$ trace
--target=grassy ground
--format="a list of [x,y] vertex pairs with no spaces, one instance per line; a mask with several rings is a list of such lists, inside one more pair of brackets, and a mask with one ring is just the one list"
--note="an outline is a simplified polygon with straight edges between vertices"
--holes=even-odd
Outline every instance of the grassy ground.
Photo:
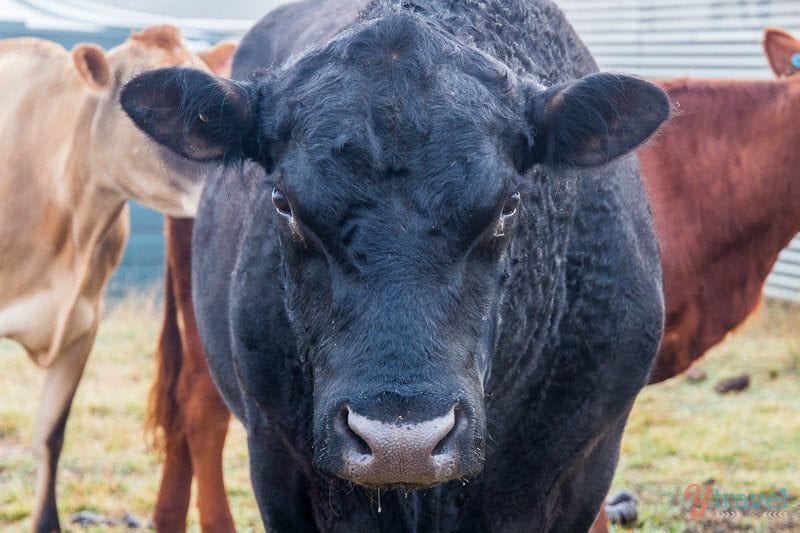
[[[710,353],[701,364],[709,379],[694,385],[681,378],[645,390],[638,399],[624,439],[621,462],[613,487],[631,490],[639,497],[639,531],[706,531],[711,530],[800,531],[800,345],[800,308],[769,304],[742,329]],[[117,518],[128,513],[149,521],[159,479],[159,455],[148,448],[141,429],[153,365],[152,356],[161,312],[150,295],[128,298],[108,312],[74,406],[61,463],[58,498],[63,522],[75,511],[90,510]],[[0,531],[20,531],[28,528],[36,466],[31,448],[32,422],[43,375],[15,344],[0,341]],[[792,502],[786,516],[727,517],[710,508],[702,520],[691,519],[683,492],[688,484],[711,482],[722,493],[771,493],[786,487]],[[239,530],[262,530],[249,486],[244,431],[238,423],[233,424],[225,454],[228,490]],[[716,380],[744,373],[751,374],[751,388],[741,393],[722,396],[713,391]],[[191,530],[197,530],[197,514],[191,510]]]
[[[154,303],[155,297],[141,295],[125,299],[108,311],[76,397],[68,424],[66,440],[60,464],[58,494],[62,525],[74,530],[82,529],[67,523],[71,514],[84,509],[117,518],[130,513],[149,523],[160,477],[160,457],[148,447],[142,429],[148,392],[154,367],[153,356],[162,309]],[[0,468],[0,532],[22,531],[28,528],[35,477],[35,462],[31,445],[32,430],[37,400],[43,379],[43,372],[33,365],[21,349],[7,341],[0,343]],[[232,423],[225,452],[226,477],[229,495],[239,530],[262,530],[249,483],[244,429],[237,423]],[[193,508],[190,519],[192,529],[197,531],[197,514]]]
[[[800,350],[800,306],[785,306],[774,302],[766,305],[741,328],[713,350],[697,365],[707,373],[708,380],[694,384],[681,377],[645,389],[638,397],[623,440],[621,459],[613,487],[631,489],[639,498],[639,527],[643,531],[706,531],[711,530],[800,531]],[[686,511],[690,505],[683,491],[690,483],[711,484],[722,494],[770,494],[783,488],[787,489],[791,501],[785,517],[745,516],[726,517],[709,509],[703,520],[693,520]],[[750,375],[752,385],[744,392],[722,395],[713,391],[716,381],[746,373]]]

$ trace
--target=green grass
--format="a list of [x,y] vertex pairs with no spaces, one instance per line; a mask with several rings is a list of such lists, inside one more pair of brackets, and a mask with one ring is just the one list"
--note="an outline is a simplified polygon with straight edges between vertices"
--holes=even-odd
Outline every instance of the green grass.
[[[800,531],[800,308],[775,304],[767,304],[748,324],[700,362],[709,379],[694,385],[681,378],[645,389],[638,399],[624,437],[620,464],[613,486],[633,491],[639,499],[639,531],[706,531],[711,530]],[[161,313],[151,294],[128,297],[107,313],[70,417],[59,477],[59,501],[62,521],[68,529],[80,530],[66,522],[74,511],[89,510],[117,518],[129,512],[146,521],[150,520],[160,475],[160,456],[148,447],[142,429],[146,398],[153,372],[153,354]],[[32,423],[43,376],[18,346],[4,340],[0,346],[0,531],[27,530],[35,477],[35,463],[31,446]],[[722,517],[710,511],[700,522],[690,518],[682,491],[689,484],[713,481],[721,493],[770,493],[786,487],[792,499],[787,517]],[[226,446],[225,463],[228,492],[239,531],[263,531],[249,485],[244,429],[234,421]],[[716,380],[749,372],[752,386],[743,393],[720,395],[713,391]],[[195,508],[190,511],[190,531],[199,530]]]

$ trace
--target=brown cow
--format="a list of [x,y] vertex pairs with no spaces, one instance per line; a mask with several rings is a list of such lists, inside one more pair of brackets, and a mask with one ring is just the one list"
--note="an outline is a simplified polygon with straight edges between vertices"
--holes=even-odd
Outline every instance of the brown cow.
[[[668,94],[680,113],[639,154],[661,248],[667,313],[665,335],[649,383],[657,383],[680,373],[744,321],[759,303],[763,285],[779,254],[800,229],[800,150],[800,130],[796,116],[800,107],[800,75],[771,81],[675,79],[657,82]],[[791,63],[791,53],[783,53],[786,33],[767,31],[765,44],[772,66],[780,73],[786,73]]]
[[763,45],[769,64],[776,75],[780,78],[796,76],[800,76],[800,41],[789,33],[781,29],[775,28],[767,28],[765,31]]
[[47,371],[35,428],[34,443],[39,463],[32,527],[40,531],[59,530],[55,493],[56,469],[71,403],[99,326],[104,289],[121,256],[128,233],[127,200],[132,198],[166,213],[190,217],[195,211],[206,168],[178,158],[147,139],[120,109],[117,97],[123,83],[142,70],[174,65],[208,68],[183,45],[178,30],[169,25],[132,33],[124,44],[107,52],[92,44],[77,45],[70,53],[55,43],[30,37],[0,41],[0,212],[0,336],[18,341],[36,363]]
[[166,245],[165,314],[157,352],[157,375],[151,394],[149,424],[163,433],[165,460],[153,523],[159,531],[179,532],[185,530],[193,474],[197,477],[198,496],[197,501],[202,531],[226,532],[235,530],[224,487],[222,467],[222,453],[230,415],[211,379],[197,329],[191,296],[190,262],[193,219],[166,218]]
[[[194,219],[166,218],[166,269],[164,294],[165,312],[156,355],[157,372],[150,398],[148,426],[162,435],[165,459],[161,483],[154,515],[154,523],[159,531],[179,532],[185,530],[193,476],[197,477],[198,496],[197,502],[202,530],[220,533],[235,531],[223,481],[222,452],[230,418],[230,414],[211,379],[197,329],[191,296],[191,239]],[[231,42],[214,48],[214,54],[200,54],[214,73],[229,77],[234,46]]]
[[[668,94],[678,113],[656,136],[653,141],[639,150],[642,173],[653,211],[655,227],[661,245],[666,311],[665,333],[649,383],[658,383],[681,373],[746,319],[760,301],[763,285],[780,252],[800,230],[800,122],[800,42],[782,30],[766,29],[764,47],[775,74],[790,77],[774,81],[680,79],[656,81]],[[606,531],[602,512],[592,531]]]

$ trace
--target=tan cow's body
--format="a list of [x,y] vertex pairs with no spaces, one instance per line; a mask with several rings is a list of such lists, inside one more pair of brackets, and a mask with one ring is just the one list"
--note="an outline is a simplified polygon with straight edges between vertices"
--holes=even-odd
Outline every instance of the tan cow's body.
[[177,65],[208,69],[199,57],[185,49],[175,28],[162,26],[135,33],[122,45],[106,53],[94,45],[77,45],[70,53],[55,43],[27,37],[0,41],[0,336],[20,342],[37,364],[48,369],[33,441],[40,461],[33,525],[35,529],[49,531],[60,527],[55,504],[55,471],[69,408],[97,330],[105,286],[121,257],[128,233],[127,200],[132,199],[171,215],[192,216],[196,208],[205,169],[168,153],[140,133],[122,112],[118,103],[118,88],[135,74],[147,69]]
[[[59,88],[50,83],[29,90],[20,90],[17,76],[11,78],[0,74],[0,122],[5,126],[0,132],[0,160],[3,170],[0,182],[2,221],[0,228],[0,335],[19,341],[39,365],[49,366],[63,347],[96,325],[101,290],[119,260],[128,233],[127,212],[124,201],[97,187],[77,168],[83,163],[77,160],[76,151],[86,154],[87,131],[79,131],[89,110],[73,105],[58,109],[64,100],[78,102],[83,88],[77,76],[64,69],[60,73],[67,81]],[[47,62],[47,58],[17,52],[19,62],[36,61],[40,70]],[[0,72],[14,67],[9,55],[1,51]],[[60,94],[48,106],[46,93]],[[67,55],[63,50],[52,50],[52,56]],[[70,125],[78,125],[78,131],[69,131]],[[23,72],[22,77],[30,76],[34,72]]]

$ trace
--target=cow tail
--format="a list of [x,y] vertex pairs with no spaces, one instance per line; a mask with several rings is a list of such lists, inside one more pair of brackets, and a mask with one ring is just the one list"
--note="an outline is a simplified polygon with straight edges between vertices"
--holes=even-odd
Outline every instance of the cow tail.
[[169,259],[167,260],[164,290],[164,317],[155,357],[156,368],[154,381],[149,394],[148,410],[145,422],[145,431],[150,444],[156,449],[163,450],[166,444],[166,436],[179,434],[182,430],[182,426],[177,396],[177,383],[182,365],[183,356],[180,332],[178,321],[176,297],[174,293],[174,283]]

